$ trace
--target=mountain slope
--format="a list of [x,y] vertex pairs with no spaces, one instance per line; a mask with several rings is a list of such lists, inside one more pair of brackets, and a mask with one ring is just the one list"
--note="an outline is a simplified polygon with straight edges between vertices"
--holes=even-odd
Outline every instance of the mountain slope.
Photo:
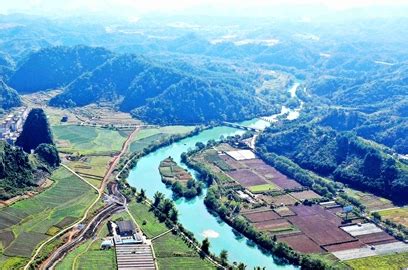
[[9,85],[20,92],[27,93],[63,87],[84,73],[92,70],[103,63],[108,59],[112,57],[112,53],[102,48],[95,48],[83,46],[77,46],[73,47],[52,47],[40,50],[29,55],[27,57],[12,76],[9,81]]
[[4,81],[0,79],[0,108],[3,109],[9,109],[13,107],[16,107],[21,105],[21,100],[17,92],[12,88],[6,85]]
[[209,77],[204,75],[200,77],[200,71],[194,70],[181,70],[165,66],[142,57],[133,55],[122,55],[111,59],[91,72],[84,74],[67,86],[63,93],[50,100],[50,105],[66,107],[87,105],[87,104],[107,101],[123,111],[131,111],[134,116],[146,121],[156,123],[197,123],[213,121],[229,121],[249,119],[257,115],[264,115],[275,111],[275,103],[264,101],[264,96],[257,96],[255,89],[256,82],[253,77],[251,83],[245,75],[241,80],[241,75],[232,71],[220,71],[218,76]]

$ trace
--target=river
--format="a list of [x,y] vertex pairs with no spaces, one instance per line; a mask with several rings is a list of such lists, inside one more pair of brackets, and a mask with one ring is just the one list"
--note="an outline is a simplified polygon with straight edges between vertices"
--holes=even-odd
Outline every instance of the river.
[[[192,232],[196,238],[201,241],[208,236],[211,244],[210,249],[213,253],[218,254],[224,249],[228,251],[228,258],[230,262],[242,262],[247,265],[247,269],[252,269],[257,266],[266,267],[266,269],[277,269],[282,270],[297,269],[294,266],[280,263],[272,256],[265,253],[260,249],[251,241],[231,228],[230,226],[217,217],[209,213],[204,203],[204,198],[207,191],[204,189],[203,194],[191,200],[186,200],[182,198],[175,200],[176,207],[179,213],[179,220],[185,228]],[[206,130],[195,136],[184,139],[169,146],[159,149],[140,159],[135,167],[131,171],[128,178],[129,184],[139,190],[144,189],[148,198],[153,198],[154,193],[158,191],[162,193],[167,197],[172,199],[172,191],[165,186],[161,181],[161,177],[158,168],[161,161],[171,155],[175,161],[188,170],[196,177],[196,172],[181,164],[181,154],[195,147],[196,142],[207,143],[210,139],[217,140],[222,136],[225,137],[243,133],[243,131],[228,127],[217,127],[209,130]],[[286,115],[286,119],[293,120],[299,117],[299,113],[303,106],[301,101],[301,106],[295,109],[292,109],[282,106],[280,113],[262,118],[268,120],[256,119],[242,122],[241,125],[250,126],[260,129],[264,129],[274,122],[278,121],[278,117]],[[288,90],[292,98],[296,96],[296,90],[301,84],[297,81]]]
[[[227,224],[218,218],[210,214],[204,204],[204,199],[206,191],[205,189],[202,195],[192,200],[186,200],[182,198],[174,201],[179,213],[179,219],[185,228],[194,233],[195,237],[201,242],[207,236],[212,244],[210,248],[213,253],[218,254],[224,249],[228,251],[228,256],[230,263],[235,261],[244,263],[249,267],[246,269],[252,269],[256,266],[264,266],[268,269],[296,269],[291,265],[284,265],[280,264],[270,255],[265,254],[261,250],[245,237],[236,232]],[[147,197],[152,198],[155,192],[159,191],[169,198],[172,198],[172,191],[165,186],[162,182],[158,168],[160,162],[168,156],[172,156],[176,162],[180,164],[180,157],[183,152],[187,152],[189,148],[193,148],[197,142],[201,142],[205,143],[212,139],[218,140],[222,134],[224,136],[242,134],[242,131],[227,127],[218,127],[202,132],[196,136],[184,139],[169,146],[161,148],[139,160],[135,168],[131,170],[128,179],[129,184],[139,189],[145,189]],[[189,170],[194,176],[195,171]]]

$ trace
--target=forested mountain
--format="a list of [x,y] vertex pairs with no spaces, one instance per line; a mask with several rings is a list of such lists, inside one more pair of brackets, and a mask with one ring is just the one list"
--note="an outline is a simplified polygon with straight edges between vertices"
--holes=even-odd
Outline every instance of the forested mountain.
[[[25,152],[29,153],[33,150],[37,149],[41,144],[47,144],[54,145],[51,131],[49,126],[48,121],[43,109],[32,109],[28,115],[26,120],[23,126],[23,130],[20,135],[17,139],[15,144],[23,149]],[[40,149],[42,153],[44,149]]]
[[324,128],[308,124],[293,124],[278,128],[270,128],[260,136],[257,142],[257,146],[264,151],[271,152],[288,157],[302,167],[313,171],[321,175],[328,176],[338,181],[348,184],[361,190],[366,190],[397,200],[405,201],[408,190],[408,169],[405,165],[398,162],[391,156],[382,152],[375,147],[350,133],[337,132],[329,128]]
[[112,53],[102,48],[94,48],[83,46],[77,46],[73,47],[55,47],[43,49],[28,55],[17,68],[16,72],[12,75],[9,81],[9,85],[20,92],[27,93],[63,87],[84,73],[92,70],[103,63],[112,56]]
[[329,112],[322,117],[321,124],[331,127],[340,131],[347,130],[357,132],[358,135],[363,137],[391,147],[400,153],[408,153],[408,143],[406,134],[408,134],[408,105],[407,101],[408,91],[408,73],[407,64],[389,65],[381,65],[371,62],[366,61],[366,65],[353,65],[344,69],[333,68],[323,71],[329,74],[324,75],[308,80],[307,88],[310,93],[319,97],[315,102],[317,105],[322,103],[327,104],[333,107]]
[[240,74],[229,71],[228,76],[237,76],[231,80],[224,79],[222,75],[214,77],[201,76],[195,72],[190,73],[169,67],[165,67],[160,64],[139,56],[131,55],[122,55],[111,59],[91,72],[85,73],[66,87],[63,93],[50,100],[50,105],[67,107],[74,106],[83,106],[94,102],[109,101],[115,104],[120,109],[124,111],[131,111],[134,116],[146,121],[154,123],[197,123],[213,121],[229,121],[249,119],[257,115],[263,115],[276,111],[276,104],[265,102],[267,98],[254,92],[257,83],[254,78],[252,86],[244,80],[240,78]]
[[6,199],[20,194],[36,186],[38,181],[47,176],[52,169],[59,165],[59,161],[58,154],[54,146],[50,145],[40,145],[31,156],[25,152],[20,148],[13,147],[3,141],[0,141],[0,199]]
[[18,94],[14,89],[10,87],[0,78],[0,108],[5,110],[9,109],[13,107],[16,107],[21,105],[21,100]]

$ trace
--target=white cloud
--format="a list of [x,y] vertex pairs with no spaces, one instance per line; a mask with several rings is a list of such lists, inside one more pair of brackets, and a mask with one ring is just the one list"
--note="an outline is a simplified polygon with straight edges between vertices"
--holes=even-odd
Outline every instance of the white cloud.
[[32,9],[48,11],[68,11],[83,10],[95,12],[120,12],[140,14],[150,12],[170,13],[190,10],[192,9],[215,10],[227,13],[229,12],[251,10],[266,10],[284,6],[316,6],[325,7],[334,10],[341,10],[353,8],[359,8],[371,6],[397,6],[401,5],[408,6],[408,0],[174,0],[79,0],[12,0],[0,0],[0,11],[4,12],[22,10],[28,11]]

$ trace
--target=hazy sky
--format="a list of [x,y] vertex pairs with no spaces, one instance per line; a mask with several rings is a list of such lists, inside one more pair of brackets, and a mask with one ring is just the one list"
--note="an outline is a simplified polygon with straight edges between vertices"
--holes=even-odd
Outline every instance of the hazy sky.
[[119,14],[123,13],[127,15],[131,14],[138,15],[148,13],[170,14],[187,12],[192,11],[200,11],[204,14],[213,12],[226,15],[251,13],[267,15],[268,11],[272,11],[283,6],[289,9],[301,6],[305,7],[325,9],[329,9],[333,11],[346,10],[355,8],[408,6],[408,0],[0,0],[0,13],[22,12],[40,14],[52,14],[69,15],[78,12],[91,12],[111,14]]

